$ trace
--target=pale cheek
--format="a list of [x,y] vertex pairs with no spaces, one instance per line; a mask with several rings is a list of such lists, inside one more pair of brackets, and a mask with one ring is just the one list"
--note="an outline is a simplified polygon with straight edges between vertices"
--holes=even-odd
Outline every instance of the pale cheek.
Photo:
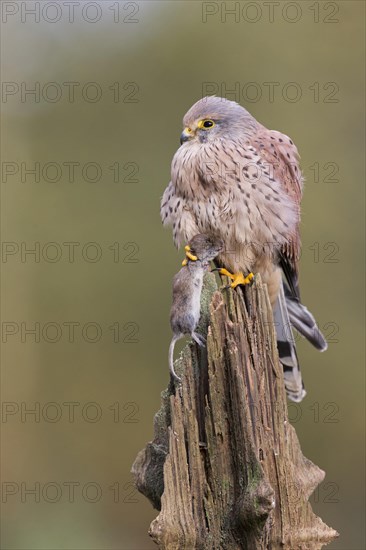
[[222,132],[217,128],[217,130],[216,128],[209,130],[200,132],[198,135],[199,142],[204,144],[205,143],[210,143],[221,137]]

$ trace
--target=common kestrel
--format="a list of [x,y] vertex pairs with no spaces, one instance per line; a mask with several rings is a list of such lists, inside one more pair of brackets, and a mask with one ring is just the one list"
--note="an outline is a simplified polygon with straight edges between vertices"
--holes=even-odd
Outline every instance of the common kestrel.
[[164,193],[161,204],[161,215],[164,225],[172,225],[176,247],[199,233],[213,234],[224,241],[224,249],[218,258],[218,263],[233,280],[232,287],[249,282],[253,273],[259,273],[267,285],[274,314],[280,360],[284,368],[285,384],[288,397],[295,401],[301,401],[305,394],[290,323],[319,350],[323,351],[328,347],[310,312],[301,304],[298,280],[298,263],[300,252],[299,222],[303,183],[297,148],[289,137],[279,132],[265,128],[245,109],[235,102],[220,97],[206,97],[194,104],[184,117],[181,144],[172,161],[171,180]]

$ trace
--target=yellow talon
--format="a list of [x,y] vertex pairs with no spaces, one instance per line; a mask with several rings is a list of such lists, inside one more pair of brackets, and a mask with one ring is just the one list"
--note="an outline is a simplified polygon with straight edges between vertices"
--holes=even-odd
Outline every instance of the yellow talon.
[[186,256],[192,261],[197,261],[198,257],[192,254],[188,251],[186,251]]
[[182,265],[183,266],[187,265],[188,261],[187,258],[191,260],[192,261],[197,261],[198,259],[198,257],[194,255],[190,252],[191,249],[189,245],[186,245],[185,248],[186,254],[186,258],[183,260]]
[[244,276],[241,272],[232,274],[227,270],[224,268],[219,269],[220,274],[228,276],[233,281],[230,285],[231,288],[236,288],[236,286],[241,285],[246,285],[250,283],[253,279],[254,275],[251,271],[245,278]]

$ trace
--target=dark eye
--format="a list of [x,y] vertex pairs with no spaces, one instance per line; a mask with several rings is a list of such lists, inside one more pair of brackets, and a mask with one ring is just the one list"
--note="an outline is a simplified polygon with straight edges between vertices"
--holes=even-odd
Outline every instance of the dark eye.
[[204,119],[199,121],[198,126],[201,129],[208,129],[212,128],[215,124],[215,123],[213,120],[209,119]]

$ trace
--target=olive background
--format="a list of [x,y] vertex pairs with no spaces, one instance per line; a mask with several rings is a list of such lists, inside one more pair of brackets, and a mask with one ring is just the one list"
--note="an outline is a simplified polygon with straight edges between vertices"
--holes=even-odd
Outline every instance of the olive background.
[[[40,97],[2,94],[2,369],[2,548],[8,550],[68,549],[101,550],[147,550],[155,547],[146,532],[157,511],[132,488],[130,469],[137,452],[153,437],[153,416],[160,406],[160,394],[168,382],[167,352],[170,339],[169,315],[172,277],[179,267],[183,252],[174,249],[170,231],[161,227],[159,201],[169,180],[171,159],[179,144],[182,116],[207,90],[237,100],[266,126],[290,135],[299,148],[306,180],[302,219],[301,289],[303,299],[331,341],[327,352],[321,355],[301,340],[298,349],[308,394],[302,404],[289,407],[304,454],[327,472],[326,479],[312,497],[314,511],[342,535],[328,548],[353,550],[365,548],[363,526],[364,330],[364,2],[349,1],[278,3],[272,23],[264,2],[239,2],[238,20],[224,12],[221,2],[176,1],[122,2],[79,2],[72,24],[64,5],[60,21],[52,5],[37,23],[31,15],[15,14],[2,21],[2,81],[30,89],[40,82]],[[40,180],[25,171],[39,162]],[[69,97],[66,82],[75,82],[73,102]],[[39,323],[40,337],[24,332]],[[74,182],[68,172],[69,162],[76,162]],[[39,259],[23,251],[39,246]],[[39,499],[26,492],[39,483]],[[24,412],[39,407],[39,417]],[[70,322],[74,322],[74,338],[70,338]],[[270,82],[275,83],[273,98],[269,93]],[[102,97],[92,99],[99,88]]]

